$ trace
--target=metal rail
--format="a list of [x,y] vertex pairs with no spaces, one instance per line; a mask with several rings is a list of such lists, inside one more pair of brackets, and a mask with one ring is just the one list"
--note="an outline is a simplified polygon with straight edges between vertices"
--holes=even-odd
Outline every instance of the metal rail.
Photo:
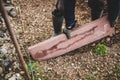
[[19,59],[21,63],[21,65],[24,71],[25,71],[26,79],[27,80],[31,80],[30,76],[28,72],[26,64],[24,60],[23,55],[20,49],[20,47],[18,43],[17,39],[14,32],[11,27],[10,23],[8,19],[8,15],[6,10],[5,9],[4,5],[3,4],[3,0],[0,0],[0,11],[2,15],[2,17],[3,17],[7,28],[9,32],[10,38],[11,36],[11,40],[12,40],[14,45],[16,49],[16,51],[18,54]]

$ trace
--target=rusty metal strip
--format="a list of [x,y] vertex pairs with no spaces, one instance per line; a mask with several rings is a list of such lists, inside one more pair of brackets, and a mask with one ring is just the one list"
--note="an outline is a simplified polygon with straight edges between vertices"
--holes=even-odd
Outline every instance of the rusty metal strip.
[[3,0],[0,0],[0,11],[2,15],[2,17],[3,17],[7,28],[9,32],[9,34],[11,38],[16,49],[16,51],[18,54],[19,59],[21,63],[21,65],[23,68],[25,72],[26,76],[27,79],[25,80],[31,80],[30,76],[28,72],[26,64],[24,60],[23,55],[20,49],[20,47],[18,43],[17,38],[16,39],[15,34],[11,27],[10,23],[8,19],[7,12],[5,9],[4,5],[3,4]]

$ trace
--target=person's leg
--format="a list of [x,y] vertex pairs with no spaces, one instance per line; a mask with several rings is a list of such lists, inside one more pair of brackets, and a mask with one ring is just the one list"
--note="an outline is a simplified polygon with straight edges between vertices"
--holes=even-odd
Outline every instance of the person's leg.
[[72,29],[75,25],[76,21],[75,20],[75,6],[76,0],[64,0],[64,15],[66,26],[67,29]]
[[92,20],[95,20],[101,17],[103,13],[104,5],[104,1],[102,0],[88,0],[88,5],[91,9],[91,14]]
[[76,23],[75,18],[75,6],[76,0],[64,0],[64,13],[65,23],[66,25],[63,31],[64,35],[65,33],[68,39],[70,38],[71,29],[72,30],[74,28]]
[[115,23],[120,15],[120,0],[107,0],[108,2],[108,18],[110,22],[111,27],[113,27]]
[[64,5],[63,4],[63,0],[57,0],[56,7],[56,8],[52,13],[52,17],[54,30],[54,35],[52,36],[55,36],[61,34],[62,30],[63,16],[63,9]]

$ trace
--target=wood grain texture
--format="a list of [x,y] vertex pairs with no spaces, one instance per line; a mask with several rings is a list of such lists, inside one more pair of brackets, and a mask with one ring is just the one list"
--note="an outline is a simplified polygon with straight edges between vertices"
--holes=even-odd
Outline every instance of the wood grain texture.
[[29,51],[33,58],[33,59],[38,60],[45,60],[47,59],[56,57],[64,54],[73,50],[81,47],[95,41],[107,36],[114,33],[115,31],[114,29],[110,27],[109,23],[106,17],[102,17],[104,18],[101,18],[97,20],[90,23],[84,25],[76,29],[71,32],[71,38],[69,39],[68,40],[64,34],[62,34],[57,36],[44,41],[37,44],[28,48]]

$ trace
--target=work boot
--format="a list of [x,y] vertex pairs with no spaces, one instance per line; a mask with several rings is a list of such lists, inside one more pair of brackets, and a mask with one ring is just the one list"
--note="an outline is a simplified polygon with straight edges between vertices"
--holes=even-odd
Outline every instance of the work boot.
[[73,28],[74,28],[77,21],[75,19],[74,23],[73,23],[69,26],[65,25],[67,26],[63,29],[63,32],[69,40],[71,37],[71,32]]
[[56,36],[62,33],[62,29],[63,17],[62,13],[55,9],[52,13],[52,18],[53,22],[54,32],[53,36]]
[[64,27],[63,32],[66,36],[68,40],[69,39],[71,38],[71,33],[70,35],[71,32],[72,31],[66,28],[65,29]]

